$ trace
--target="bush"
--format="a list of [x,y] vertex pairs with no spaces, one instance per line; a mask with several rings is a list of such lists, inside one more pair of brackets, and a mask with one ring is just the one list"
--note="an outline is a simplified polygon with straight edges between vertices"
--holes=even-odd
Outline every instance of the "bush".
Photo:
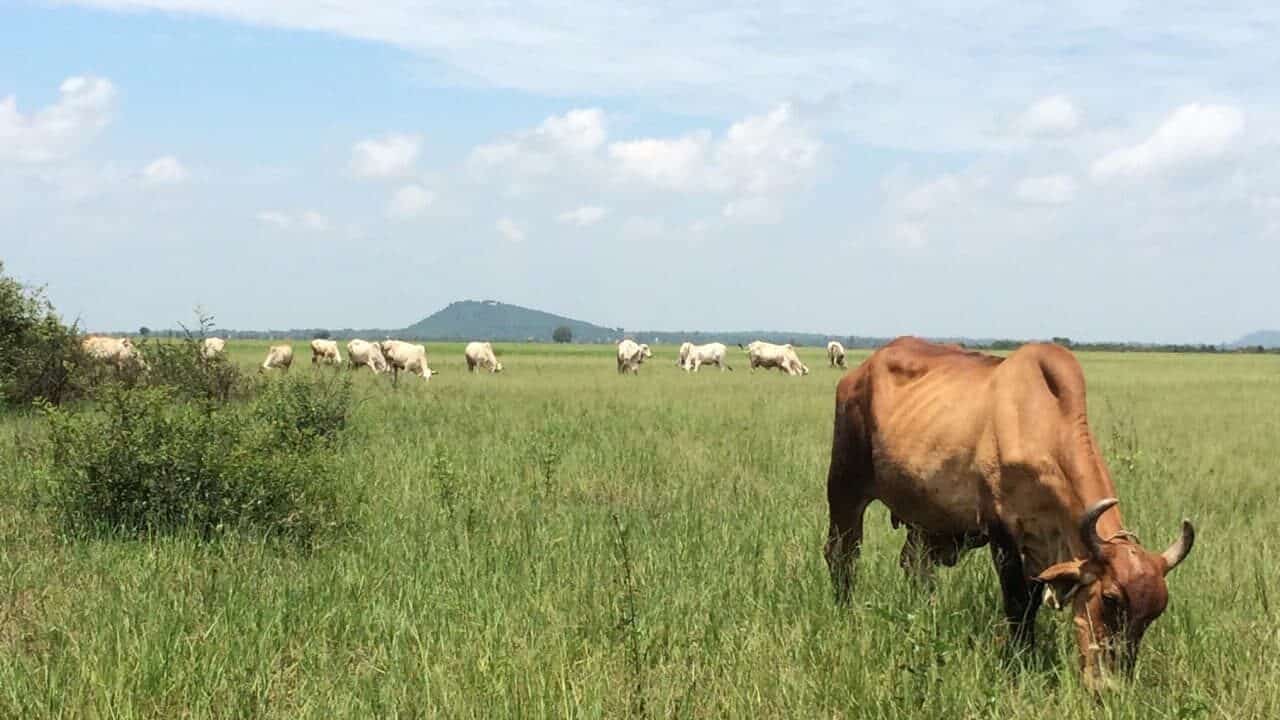
[[170,387],[179,398],[195,400],[210,400],[224,403],[232,399],[242,399],[251,396],[255,389],[252,377],[244,374],[240,367],[223,355],[206,357],[203,351],[203,343],[213,326],[212,317],[198,313],[198,329],[194,332],[183,328],[183,336],[177,340],[139,343],[139,351],[146,358],[149,369],[145,376],[146,385]]
[[77,370],[87,364],[81,346],[81,338],[75,327],[64,324],[42,292],[25,288],[15,280],[5,276],[0,261],[0,405],[20,406],[29,405],[37,398],[57,404],[79,397],[84,387]]
[[327,532],[342,527],[335,457],[349,404],[349,389],[301,379],[283,382],[252,404],[181,403],[174,387],[127,388],[114,384],[103,387],[96,409],[74,412],[49,406],[45,409],[51,423],[49,473],[52,501],[66,529],[71,533],[116,532],[139,535],[187,530],[205,539],[235,528],[310,545]]
[[552,338],[554,342],[562,344],[571,342],[573,337],[572,329],[568,326],[557,326],[553,331]]

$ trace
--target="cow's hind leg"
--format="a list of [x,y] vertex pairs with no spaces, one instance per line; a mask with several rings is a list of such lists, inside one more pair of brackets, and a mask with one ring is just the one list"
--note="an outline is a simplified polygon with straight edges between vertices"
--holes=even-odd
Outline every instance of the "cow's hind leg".
[[865,510],[871,500],[867,498],[848,495],[837,490],[833,493],[830,482],[828,491],[830,510],[829,530],[824,552],[829,569],[837,602],[846,604],[850,598],[857,560],[860,553],[863,536],[863,525]]
[[1042,600],[1040,584],[1027,578],[1019,550],[1009,533],[1002,527],[996,527],[990,532],[992,556],[1001,585],[1005,615],[1015,644],[1028,649],[1034,646],[1034,633],[1035,619]]

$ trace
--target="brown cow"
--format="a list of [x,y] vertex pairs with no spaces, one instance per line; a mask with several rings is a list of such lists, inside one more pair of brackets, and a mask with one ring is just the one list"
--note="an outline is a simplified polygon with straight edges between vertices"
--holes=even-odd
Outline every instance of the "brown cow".
[[830,527],[825,551],[838,599],[847,600],[861,540],[864,509],[875,499],[889,507],[894,523],[909,526],[901,564],[927,578],[934,564],[954,565],[963,551],[990,543],[1002,589],[1005,613],[1015,639],[1028,647],[1034,643],[1033,624],[1043,595],[1054,606],[1071,605],[1085,683],[1096,691],[1105,685],[1107,672],[1132,671],[1144,631],[1164,610],[1168,599],[1165,575],[1184,559],[1194,543],[1194,528],[1184,519],[1181,538],[1161,554],[1147,551],[1123,525],[1116,490],[1087,423],[1084,374],[1074,356],[1055,344],[1030,344],[1003,358],[901,337],[879,350],[841,380],[837,390],[833,445],[828,480]]

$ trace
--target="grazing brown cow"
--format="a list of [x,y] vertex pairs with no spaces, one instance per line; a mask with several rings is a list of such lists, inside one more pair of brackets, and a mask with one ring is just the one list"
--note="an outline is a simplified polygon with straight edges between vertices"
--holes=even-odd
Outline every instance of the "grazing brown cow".
[[846,601],[861,540],[864,509],[875,499],[889,507],[894,523],[909,526],[902,554],[903,567],[927,577],[934,564],[954,565],[963,551],[989,543],[1002,587],[1005,613],[1015,639],[1029,647],[1042,595],[1055,607],[1071,606],[1085,683],[1096,691],[1105,685],[1107,672],[1132,671],[1144,631],[1164,611],[1168,598],[1165,575],[1184,559],[1194,543],[1194,527],[1184,519],[1181,537],[1162,553],[1148,552],[1124,526],[1112,480],[1087,423],[1084,373],[1070,352],[1054,344],[1030,344],[1003,358],[903,337],[880,349],[838,384],[828,491],[830,526],[825,552],[838,598]]

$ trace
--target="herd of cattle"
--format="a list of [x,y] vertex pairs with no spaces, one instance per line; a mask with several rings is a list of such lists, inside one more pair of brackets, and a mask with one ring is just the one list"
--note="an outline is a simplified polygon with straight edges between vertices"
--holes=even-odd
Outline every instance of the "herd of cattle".
[[[840,380],[837,389],[833,440],[827,484],[830,521],[825,552],[837,599],[847,601],[862,540],[864,511],[875,500],[888,507],[893,527],[905,526],[908,532],[899,563],[910,576],[928,582],[936,565],[954,566],[964,552],[989,544],[1000,582],[1006,619],[1017,648],[1033,645],[1036,614],[1042,603],[1071,610],[1085,684],[1096,691],[1133,671],[1143,635],[1169,602],[1165,576],[1186,558],[1196,540],[1193,525],[1184,519],[1180,537],[1161,553],[1151,552],[1124,526],[1113,481],[1087,422],[1084,373],[1072,353],[1055,344],[1028,344],[1004,358],[906,336],[884,346]],[[370,342],[354,339],[347,344],[347,364],[377,373],[403,370],[430,379],[424,346],[393,340]],[[757,341],[743,347],[751,368],[774,368],[792,377],[809,373],[792,346]],[[709,364],[730,371],[725,344],[681,345],[676,364],[689,373]],[[88,354],[115,363],[144,362],[128,339],[93,337],[84,340]],[[628,339],[617,344],[617,372],[635,374],[652,353],[648,346]],[[503,370],[488,342],[471,342],[464,351],[469,370]],[[339,365],[344,363],[335,341],[313,340],[312,363]],[[272,346],[261,368],[289,368],[293,355],[290,345]],[[846,368],[844,347],[834,341],[827,346],[831,367]],[[210,357],[226,352],[223,339],[209,338],[203,350]]]
[[[376,343],[354,338],[347,343],[347,364],[352,370],[367,366],[375,375],[389,371],[397,376],[402,370],[429,380],[437,372],[428,367],[425,345],[387,339]],[[739,348],[745,351],[750,368],[776,369],[789,376],[808,375],[809,369],[800,359],[792,345],[755,341]],[[118,368],[131,364],[146,368],[145,358],[129,338],[91,336],[84,339],[83,348],[91,358],[114,365]],[[724,371],[734,369],[727,363],[727,346],[718,342],[698,345],[686,341],[679,348],[676,365],[688,372],[698,372],[703,365],[713,365]],[[640,366],[654,355],[648,345],[626,338],[617,344],[617,373],[638,374]],[[464,356],[469,371],[486,370],[494,374],[503,370],[490,342],[477,342],[465,345]],[[345,364],[336,340],[315,339],[310,342],[312,364],[338,366]],[[293,362],[293,347],[288,344],[271,345],[259,370],[289,369]],[[211,336],[202,341],[201,349],[204,357],[211,359],[225,354],[227,340]],[[831,341],[827,347],[828,361],[832,368],[847,368],[845,349],[838,341]]]

